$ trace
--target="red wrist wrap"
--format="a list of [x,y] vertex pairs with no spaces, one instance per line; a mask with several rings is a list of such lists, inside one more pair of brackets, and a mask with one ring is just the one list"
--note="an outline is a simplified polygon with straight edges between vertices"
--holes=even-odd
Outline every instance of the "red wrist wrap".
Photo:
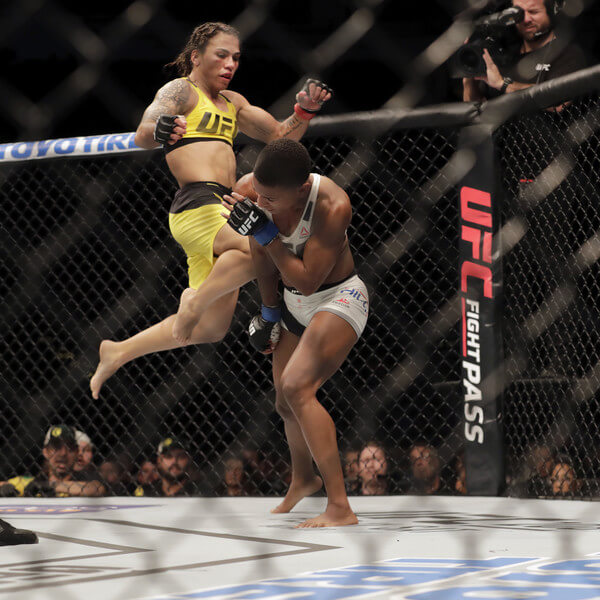
[[295,113],[300,119],[308,121],[312,119],[315,115],[314,113],[310,113],[301,108],[299,104],[297,102],[294,106],[294,111]]

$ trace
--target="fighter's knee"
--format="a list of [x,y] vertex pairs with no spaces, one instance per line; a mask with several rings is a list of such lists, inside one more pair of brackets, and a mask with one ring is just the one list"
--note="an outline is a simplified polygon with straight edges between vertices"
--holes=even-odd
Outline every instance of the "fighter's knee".
[[276,395],[275,408],[276,411],[280,416],[283,420],[293,417],[293,413],[289,405],[285,399],[282,393],[278,391]]
[[283,373],[280,384],[283,396],[285,400],[292,410],[302,405],[308,397],[312,396],[312,388],[309,383],[304,380],[293,373]]
[[251,172],[242,176],[235,184],[233,188],[233,191],[247,197],[256,202],[257,200],[257,195],[254,189],[253,184],[253,173]]
[[211,332],[210,337],[210,341],[207,343],[215,343],[219,342],[223,340],[228,330],[226,329],[224,330],[217,330],[213,332]]
[[223,340],[229,329],[229,323],[227,327],[223,326],[208,329],[201,325],[198,325],[196,330],[192,333],[191,344],[207,343],[210,344],[219,342]]

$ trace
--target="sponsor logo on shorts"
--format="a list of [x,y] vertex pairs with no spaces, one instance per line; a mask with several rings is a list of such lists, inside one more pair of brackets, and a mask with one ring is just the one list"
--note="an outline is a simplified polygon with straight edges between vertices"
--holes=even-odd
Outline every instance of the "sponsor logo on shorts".
[[334,300],[334,302],[341,303],[347,305],[351,304],[350,303],[350,301],[346,299],[342,298]]
[[364,312],[368,312],[368,299],[366,295],[360,290],[355,288],[345,288],[341,290],[338,294],[348,296],[353,298],[361,304]]

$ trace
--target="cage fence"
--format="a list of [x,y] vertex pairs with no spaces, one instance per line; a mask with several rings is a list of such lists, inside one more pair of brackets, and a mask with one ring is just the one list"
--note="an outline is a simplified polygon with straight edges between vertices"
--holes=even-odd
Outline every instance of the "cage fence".
[[[173,313],[186,282],[184,255],[167,232],[166,209],[176,189],[159,153],[128,153],[0,164],[4,217],[1,227],[2,319],[1,398],[7,431],[0,460],[0,479],[41,469],[43,436],[50,424],[67,422],[87,433],[94,443],[97,463],[117,455],[132,468],[156,453],[158,443],[167,435],[178,439],[193,457],[194,494],[210,495],[222,492],[224,458],[242,455],[251,475],[251,494],[282,494],[290,477],[281,422],[275,413],[269,361],[248,349],[246,325],[259,306],[254,283],[242,289],[231,330],[222,343],[144,357],[126,365],[106,383],[98,402],[90,398],[88,386],[101,338],[123,339]],[[321,136],[318,128],[305,140],[318,172],[332,176],[350,195],[355,213],[349,235],[359,272],[368,284],[373,303],[368,327],[343,369],[324,386],[320,397],[337,424],[341,450],[358,449],[371,438],[383,443],[389,458],[388,490],[392,493],[414,492],[409,451],[415,443],[430,444],[441,459],[445,493],[453,493],[461,463],[462,419],[457,296],[457,187],[463,165],[458,142],[459,121],[450,126],[422,122],[362,134],[354,122],[376,118],[374,113],[345,118]],[[594,496],[597,492],[597,331],[595,233],[597,229],[597,97],[579,100],[559,114],[542,111],[516,118],[500,128],[494,137],[503,170],[504,223],[519,223],[519,236],[505,258],[504,340],[507,358],[504,420],[510,494],[547,495],[552,475],[531,481],[534,458],[541,450],[572,464],[582,485],[570,495]],[[31,135],[41,135],[91,93],[101,105],[131,121],[141,107],[108,68],[119,49],[152,22],[151,36],[183,39],[186,33],[166,14],[163,2],[131,4],[105,32],[97,32],[73,15],[66,42],[82,60],[42,99],[11,88],[0,101],[8,115]],[[291,66],[303,75],[271,108],[278,116],[287,110],[307,67],[325,73],[361,39],[385,52],[399,51],[378,20],[380,7],[345,1],[346,20],[313,49],[296,47],[295,55],[305,58]],[[409,108],[422,96],[425,77],[452,54],[470,30],[464,22],[456,22],[415,61],[407,85],[388,100],[385,106]],[[243,40],[255,35],[272,45],[291,36],[273,4],[253,1],[234,20]],[[66,11],[58,2],[48,2],[6,20],[6,35],[15,35],[30,19],[53,36]],[[239,174],[250,172],[257,149],[249,145],[236,147]],[[448,105],[439,112],[458,110]]]
[[[152,456],[162,438],[173,435],[193,455],[197,494],[216,494],[222,481],[223,458],[235,452],[254,465],[253,492],[260,494],[281,494],[290,469],[279,419],[275,414],[269,360],[248,348],[246,326],[258,307],[255,284],[249,284],[242,290],[231,331],[221,343],[147,356],[126,365],[106,383],[97,402],[90,397],[88,386],[101,338],[124,339],[175,312],[180,291],[187,285],[184,255],[171,238],[165,221],[166,207],[176,188],[159,152],[22,162],[3,170],[3,188],[9,209],[3,224],[3,309],[2,396],[10,427],[3,455],[3,476],[39,469],[41,441],[49,424],[68,423],[90,435],[100,459],[124,452],[134,464]],[[456,136],[454,131],[401,130],[367,143],[342,135],[306,141],[317,171],[325,174],[367,148],[371,159],[351,185],[340,180],[351,196],[355,212],[349,235],[360,274],[367,280],[373,299],[369,327],[342,370],[323,387],[322,400],[337,424],[342,448],[359,446],[367,440],[378,439],[390,453],[390,484],[398,491],[409,485],[401,458],[413,442],[420,438],[452,455],[457,451],[453,434],[459,415],[454,403],[440,396],[432,382],[456,378],[456,329],[450,326],[432,346],[413,381],[400,393],[387,393],[381,383],[402,362],[420,361],[424,354],[419,332],[454,293],[457,254],[452,245],[455,203],[452,191],[430,206],[427,231],[415,236],[410,246],[389,269],[376,268],[387,240],[409,226],[418,201],[416,191],[442,167],[454,150]]]
[[539,496],[555,496],[563,478],[574,477],[579,481],[566,494],[597,496],[599,467],[597,438],[598,416],[598,383],[593,371],[599,361],[598,314],[598,231],[600,224],[597,203],[600,186],[598,175],[599,116],[597,94],[577,99],[560,112],[536,111],[511,120],[498,130],[496,136],[502,168],[504,222],[519,221],[522,227],[521,240],[503,257],[505,317],[503,321],[507,379],[505,432],[512,493]]

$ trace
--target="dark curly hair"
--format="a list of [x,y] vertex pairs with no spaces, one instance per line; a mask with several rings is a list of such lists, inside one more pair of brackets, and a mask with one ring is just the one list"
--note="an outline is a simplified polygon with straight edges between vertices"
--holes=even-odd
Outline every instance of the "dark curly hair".
[[219,33],[223,33],[237,37],[239,39],[240,36],[238,30],[231,26],[221,22],[207,22],[196,27],[188,39],[183,49],[175,60],[165,65],[165,69],[176,69],[180,76],[188,76],[191,72],[193,67],[191,59],[191,54],[195,49],[202,53],[210,40]]
[[258,156],[254,168],[254,177],[263,185],[270,186],[293,187],[300,186],[306,182],[310,174],[311,162],[307,149],[300,143],[286,138],[282,138],[274,141],[265,146]]

